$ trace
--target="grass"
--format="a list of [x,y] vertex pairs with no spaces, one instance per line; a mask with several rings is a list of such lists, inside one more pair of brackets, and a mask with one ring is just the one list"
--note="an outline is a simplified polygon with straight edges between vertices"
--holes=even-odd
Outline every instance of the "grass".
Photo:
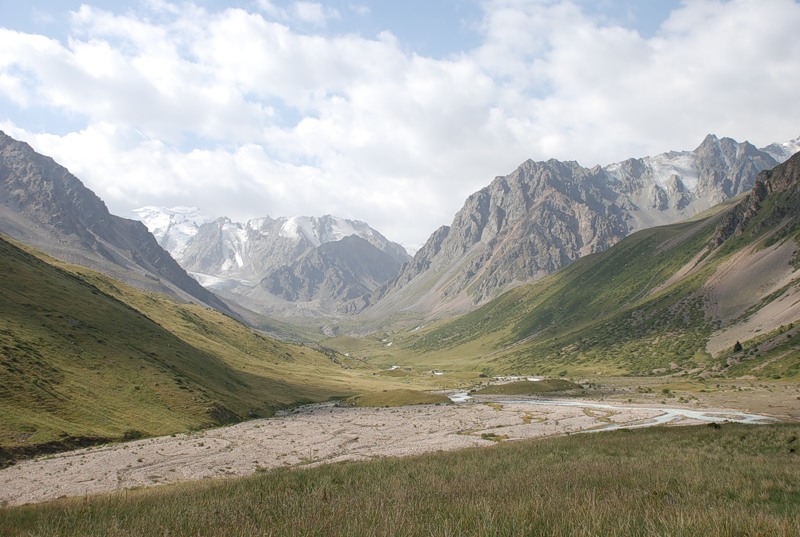
[[474,394],[479,395],[491,395],[495,394],[510,395],[533,395],[573,390],[581,390],[581,386],[570,381],[562,379],[544,379],[539,381],[529,381],[525,380],[499,384],[493,384],[475,391]]
[[350,397],[339,403],[345,406],[362,407],[393,407],[426,404],[447,404],[451,403],[450,399],[444,394],[426,392],[417,390],[405,389],[394,389],[368,393]]
[[725,370],[728,375],[733,377],[746,375],[776,379],[795,380],[800,380],[800,327],[791,323],[745,342],[741,351],[736,352],[732,348],[720,354],[718,360],[726,365]]
[[547,393],[560,392],[572,390],[580,390],[582,386],[571,381],[563,379],[543,379],[538,381],[522,380],[511,382],[505,382],[501,384],[492,384],[474,391],[474,395],[537,395],[543,393]]
[[37,453],[126,438],[168,434],[233,422],[252,417],[271,415],[275,409],[378,389],[396,387],[396,380],[371,376],[374,369],[362,361],[320,351],[314,347],[279,342],[213,310],[191,304],[179,304],[162,295],[144,293],[95,272],[42,258],[5,240],[0,240],[0,457],[0,462]]
[[706,426],[637,429],[522,442],[499,442],[493,447],[421,456],[335,464],[313,468],[267,471],[246,479],[192,483],[0,510],[0,534],[11,536],[34,535],[130,536],[170,535],[174,536],[327,535],[472,535],[613,536],[704,535],[710,537],[736,535],[795,535],[800,523],[800,466],[796,449],[800,425],[749,426],[724,423],[720,429]]
[[645,230],[627,238],[610,250],[583,258],[562,270],[537,282],[511,290],[477,310],[457,318],[434,324],[417,333],[395,338],[396,342],[419,362],[432,360],[442,367],[475,367],[478,362],[498,373],[552,375],[567,369],[569,375],[596,374],[600,372],[612,375],[649,372],[676,362],[689,368],[706,359],[703,350],[706,339],[714,327],[706,318],[702,296],[696,293],[719,260],[711,259],[693,276],[664,289],[656,289],[696,256],[707,244],[720,218],[719,214],[695,221]]

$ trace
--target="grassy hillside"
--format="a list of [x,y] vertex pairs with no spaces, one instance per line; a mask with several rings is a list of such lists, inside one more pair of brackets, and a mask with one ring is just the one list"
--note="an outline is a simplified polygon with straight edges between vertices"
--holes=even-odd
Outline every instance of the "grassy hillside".
[[397,336],[399,347],[407,351],[410,361],[421,362],[431,359],[442,368],[458,364],[500,372],[559,373],[567,366],[572,371],[615,373],[639,372],[667,366],[674,361],[687,364],[706,358],[696,355],[714,326],[705,316],[702,301],[693,296],[715,265],[709,262],[705,269],[664,290],[653,291],[694,258],[709,240],[721,216],[717,215],[697,221],[647,230],[634,234],[610,250],[584,258],[557,273],[532,284],[511,290],[480,309],[455,319],[438,323],[419,331]]
[[0,532],[4,535],[176,535],[248,536],[253,535],[528,535],[557,536],[590,535],[640,536],[663,535],[795,535],[800,523],[800,469],[797,452],[799,425],[662,427],[580,435],[536,441],[501,443],[492,447],[406,458],[343,463],[305,469],[279,470],[239,480],[212,481],[122,492],[105,496],[60,500],[45,504],[4,509],[0,518]]
[[165,434],[216,425],[256,416],[267,416],[279,407],[364,392],[391,385],[391,379],[373,380],[362,362],[328,354],[307,346],[285,344],[268,338],[220,313],[196,305],[175,303],[161,295],[143,293],[86,269],[65,266],[36,256],[0,238],[0,459],[113,439]]
[[[715,317],[714,301],[735,302],[729,298],[747,291],[728,283],[740,266],[756,266],[779,248],[796,250],[798,239],[793,209],[782,206],[795,198],[781,194],[768,198],[745,227],[715,248],[713,244],[736,207],[729,208],[693,221],[636,232],[606,252],[585,257],[562,270],[535,283],[513,289],[479,309],[455,319],[443,321],[414,332],[394,334],[396,362],[482,370],[487,373],[560,374],[580,375],[645,374],[699,370],[762,377],[800,378],[800,346],[791,341],[800,313],[784,306],[780,315],[794,315],[788,325],[766,322],[767,331],[752,329],[743,342],[746,352],[725,352],[712,356],[705,348],[710,338],[719,328],[739,324],[777,302],[796,303],[797,277],[778,281],[750,282],[748,286],[759,290],[732,320]],[[709,282],[713,275],[720,282],[712,293]],[[750,268],[757,280],[761,273]],[[793,269],[788,265],[776,271]]]

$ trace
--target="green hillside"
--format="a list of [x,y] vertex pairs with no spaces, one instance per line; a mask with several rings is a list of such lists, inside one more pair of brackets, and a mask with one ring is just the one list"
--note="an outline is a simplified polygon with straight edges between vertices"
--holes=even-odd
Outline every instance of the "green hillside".
[[[800,378],[800,351],[791,339],[799,312],[785,325],[779,325],[741,342],[742,348],[712,355],[705,349],[710,337],[719,329],[743,321],[797,289],[797,278],[779,284],[764,296],[754,295],[736,320],[715,318],[708,283],[725,263],[725,277],[732,281],[730,273],[763,261],[778,248],[798,249],[797,179],[783,180],[782,187],[769,186],[770,195],[759,199],[756,193],[734,205],[693,221],[645,230],[631,235],[606,252],[585,257],[562,270],[535,283],[513,289],[479,309],[455,319],[443,321],[417,331],[395,334],[396,353],[404,352],[405,363],[424,364],[441,368],[470,368],[492,373],[557,374],[652,374],[695,370],[787,378]],[[743,291],[734,287],[720,292],[723,300]]]
[[[701,303],[690,299],[714,265],[675,286],[655,294],[649,293],[692,259],[709,239],[720,216],[716,215],[700,221],[647,230],[635,234],[608,251],[584,258],[557,273],[532,284],[511,290],[479,309],[456,319],[439,323],[412,335],[404,335],[401,344],[417,362],[432,359],[442,368],[455,363],[508,372],[512,371],[548,373],[579,364],[588,369],[600,367],[603,372],[622,373],[663,366],[678,357],[683,361],[694,359],[697,345],[685,343],[706,335],[713,327],[704,319]],[[667,333],[677,335],[656,349],[651,346],[652,339]],[[625,355],[619,355],[620,348],[628,348]]]
[[365,364],[342,356],[332,357],[310,347],[285,344],[263,336],[229,317],[197,305],[176,303],[163,296],[142,293],[89,270],[65,266],[37,256],[0,238],[0,459],[116,439],[165,434],[216,425],[256,416],[268,416],[277,408],[298,403],[323,400],[376,389],[376,384],[364,374]]

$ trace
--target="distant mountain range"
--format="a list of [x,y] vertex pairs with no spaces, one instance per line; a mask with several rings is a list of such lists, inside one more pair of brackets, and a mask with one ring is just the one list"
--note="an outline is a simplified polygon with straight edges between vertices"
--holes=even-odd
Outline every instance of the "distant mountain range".
[[439,315],[468,311],[510,288],[550,274],[584,256],[607,249],[635,231],[684,220],[751,189],[759,172],[772,168],[800,149],[800,139],[759,149],[749,143],[708,135],[694,151],[673,151],[652,157],[634,158],[603,167],[584,168],[577,163],[552,160],[541,162],[527,161],[510,175],[496,178],[492,183],[469,197],[450,225],[436,230],[397,277],[371,294],[350,303],[347,308],[350,312],[365,311],[375,318],[391,312],[405,311]]
[[236,316],[228,303],[261,313],[297,316],[355,314],[375,320],[401,311],[419,316],[445,316],[472,310],[510,288],[541,278],[589,254],[604,251],[635,231],[684,220],[751,189],[760,171],[772,168],[800,149],[800,138],[759,149],[748,143],[709,135],[694,151],[673,151],[650,157],[630,159],[602,167],[585,168],[574,162],[525,162],[509,176],[503,176],[469,197],[450,225],[439,228],[413,258],[366,223],[332,216],[259,218],[240,224],[225,218],[212,219],[193,208],[140,208],[133,213],[138,222],[109,214],[103,202],[63,167],[0,132],[0,231],[65,260],[94,268],[146,290],[168,293],[185,301],[196,301]]
[[330,216],[304,217],[256,218],[242,224],[226,218],[211,219],[195,208],[180,207],[170,208],[144,207],[133,211],[133,215],[146,225],[165,249],[203,285],[245,304],[256,311],[289,315],[332,313],[344,302],[370,292],[398,274],[402,265],[410,259],[403,247],[391,241],[364,222]]

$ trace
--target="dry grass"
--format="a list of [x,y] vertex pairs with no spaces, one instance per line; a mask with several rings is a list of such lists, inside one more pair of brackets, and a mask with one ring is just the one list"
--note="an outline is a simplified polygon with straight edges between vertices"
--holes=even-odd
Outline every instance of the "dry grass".
[[726,424],[719,428],[706,426],[644,429],[572,436],[541,441],[501,443],[494,447],[418,457],[338,464],[308,469],[267,472],[248,479],[211,482],[61,501],[0,511],[1,535],[219,535],[493,535],[602,536],[701,535],[709,537],[735,535],[794,535],[800,524],[800,466],[796,450],[800,425],[748,426]]

